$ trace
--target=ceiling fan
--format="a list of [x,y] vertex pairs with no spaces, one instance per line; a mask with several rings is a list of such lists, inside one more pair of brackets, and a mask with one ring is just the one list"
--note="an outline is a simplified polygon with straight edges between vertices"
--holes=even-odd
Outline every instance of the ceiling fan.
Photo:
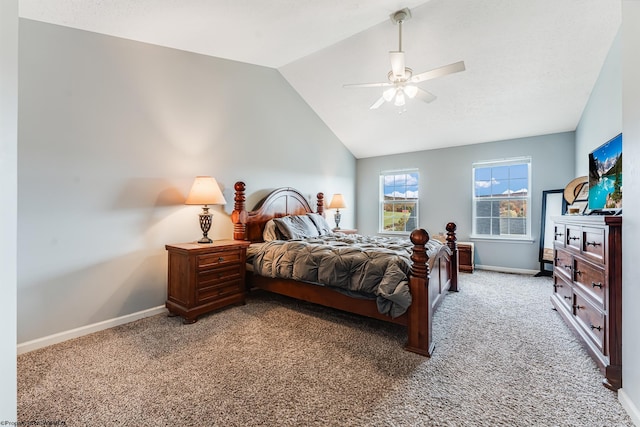
[[395,106],[404,106],[406,102],[406,97],[419,99],[427,103],[434,101],[437,97],[433,94],[417,86],[415,84],[425,81],[465,70],[465,66],[463,61],[457,62],[421,73],[414,75],[412,69],[405,66],[405,62],[404,51],[402,51],[402,24],[412,17],[409,8],[405,8],[390,15],[391,21],[399,26],[399,46],[398,51],[390,51],[391,70],[387,76],[389,82],[353,84],[346,84],[342,87],[382,87],[387,88],[382,95],[369,109],[376,109],[384,103],[394,101]]

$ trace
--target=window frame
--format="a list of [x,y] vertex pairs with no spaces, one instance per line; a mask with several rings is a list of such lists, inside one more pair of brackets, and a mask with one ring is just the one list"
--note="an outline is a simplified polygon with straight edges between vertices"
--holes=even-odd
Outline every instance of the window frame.
[[[495,240],[517,242],[531,242],[534,240],[532,234],[532,160],[530,156],[523,156],[495,160],[481,161],[472,163],[472,232],[470,238],[480,240]],[[525,230],[525,234],[479,234],[477,228],[477,202],[481,200],[493,202],[498,201],[502,202],[511,200],[522,201],[526,202]],[[514,197],[506,196],[481,196],[479,198],[476,194],[476,170],[482,168],[494,168],[507,166],[522,165],[527,164],[527,195]],[[503,219],[503,217],[495,217],[492,215],[488,218],[497,219]]]
[[[419,228],[419,216],[420,194],[420,189],[421,185],[420,178],[420,172],[418,168],[406,168],[402,169],[398,169],[381,171],[379,175],[379,199],[378,214],[379,218],[378,233],[381,234],[404,235],[409,235],[415,229]],[[417,179],[416,181],[418,197],[414,199],[415,201],[415,214],[409,218],[414,218],[415,226],[409,230],[398,231],[390,230],[386,230],[384,226],[385,214],[385,204],[389,203],[389,200],[385,201],[385,196],[384,192],[385,184],[385,177],[392,176],[402,175],[405,174],[417,174]],[[400,201],[405,200],[412,200],[405,197],[405,199],[400,199]]]

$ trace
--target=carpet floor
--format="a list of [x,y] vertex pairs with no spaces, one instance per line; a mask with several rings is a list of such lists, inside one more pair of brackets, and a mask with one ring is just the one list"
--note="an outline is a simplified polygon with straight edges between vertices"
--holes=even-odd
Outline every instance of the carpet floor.
[[617,394],[602,386],[599,369],[550,305],[551,278],[479,271],[460,275],[460,292],[447,295],[434,318],[433,333],[436,349],[430,359],[403,350],[407,332],[401,327],[262,292],[252,292],[245,306],[234,306],[201,317],[196,324],[183,325],[180,319],[158,315],[18,356],[18,414],[20,422],[61,422],[73,426],[634,426],[617,400]]

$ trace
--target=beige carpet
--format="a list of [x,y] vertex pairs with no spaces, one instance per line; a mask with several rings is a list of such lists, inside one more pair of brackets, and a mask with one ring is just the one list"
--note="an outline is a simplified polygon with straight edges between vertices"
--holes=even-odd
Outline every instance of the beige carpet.
[[246,306],[236,306],[202,317],[196,324],[184,325],[178,319],[159,315],[22,355],[18,359],[18,412],[20,421],[64,421],[67,426],[581,426],[633,426],[614,393],[602,386],[598,368],[550,306],[552,279],[478,271],[461,275],[461,293],[449,294],[436,314],[434,325],[435,354],[429,359],[401,350],[406,338],[403,328],[263,293],[252,293]]

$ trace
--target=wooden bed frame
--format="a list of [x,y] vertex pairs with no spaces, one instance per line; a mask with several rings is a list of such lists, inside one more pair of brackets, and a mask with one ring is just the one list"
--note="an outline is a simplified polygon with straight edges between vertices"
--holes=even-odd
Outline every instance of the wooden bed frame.
[[[375,300],[353,298],[329,288],[288,279],[269,278],[256,275],[247,270],[247,289],[258,288],[306,301],[341,310],[402,325],[407,327],[408,339],[405,349],[429,357],[435,348],[432,339],[432,319],[433,313],[447,291],[458,291],[458,257],[455,232],[457,224],[450,222],[446,227],[447,232],[446,243],[438,253],[430,271],[425,245],[429,239],[428,233],[421,229],[414,230],[409,238],[413,244],[412,264],[409,282],[412,303],[404,314],[396,318],[379,313]],[[295,189],[288,187],[276,189],[267,195],[252,212],[245,209],[245,184],[238,181],[235,185],[234,210],[231,217],[234,227],[234,239],[255,242],[263,242],[263,232],[266,222],[272,218],[309,213],[313,211],[304,196]],[[324,193],[317,193],[317,213],[324,215]]]

